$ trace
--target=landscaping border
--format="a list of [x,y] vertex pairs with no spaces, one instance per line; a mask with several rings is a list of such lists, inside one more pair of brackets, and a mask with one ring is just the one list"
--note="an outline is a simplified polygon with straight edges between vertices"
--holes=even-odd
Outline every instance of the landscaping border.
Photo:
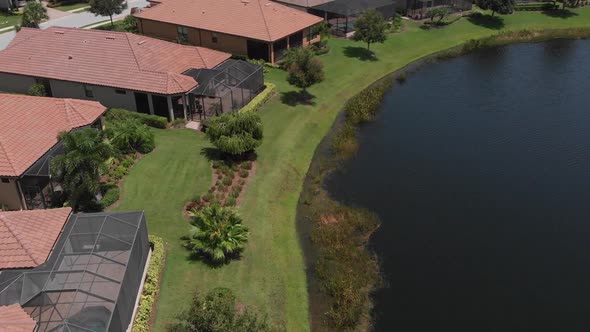
[[426,64],[460,56],[481,49],[502,46],[515,43],[540,42],[555,39],[581,39],[590,38],[590,28],[573,28],[569,29],[504,31],[497,34],[479,39],[471,39],[460,45],[422,57],[382,77],[350,99],[339,113],[332,127],[316,148],[311,164],[305,177],[297,208],[297,228],[305,257],[308,279],[308,290],[310,302],[311,330],[343,330],[342,326],[329,325],[329,319],[335,309],[350,304],[341,300],[345,298],[333,295],[346,280],[352,278],[348,275],[335,275],[339,270],[327,270],[320,265],[327,255],[329,259],[337,261],[341,255],[344,264],[350,261],[350,256],[340,254],[349,244],[350,239],[342,238],[330,238],[331,233],[345,233],[349,230],[337,231],[339,227],[343,228],[347,226],[347,219],[352,220],[352,225],[358,228],[354,241],[361,250],[354,258],[366,260],[364,272],[369,276],[363,279],[359,276],[356,281],[364,279],[365,285],[349,284],[348,289],[358,289],[357,295],[367,302],[360,313],[354,313],[357,320],[353,327],[348,326],[343,328],[369,330],[372,323],[371,311],[372,309],[371,292],[380,285],[380,278],[373,275],[379,272],[378,258],[366,246],[369,237],[378,226],[374,218],[369,212],[345,206],[331,198],[323,186],[325,178],[340,165],[342,161],[355,155],[358,146],[357,137],[358,128],[364,123],[373,120],[378,108],[368,107],[359,117],[350,112],[350,105],[372,94],[370,104],[374,105],[374,99],[381,95],[378,106],[388,89],[396,84],[403,84],[407,75]]
[[276,93],[277,89],[276,85],[268,82],[264,84],[266,85],[265,89],[255,97],[245,106],[238,111],[240,112],[256,112]]
[[140,297],[138,309],[133,322],[132,332],[146,332],[151,331],[156,315],[156,306],[161,284],[161,281],[166,259],[166,249],[164,239],[154,235],[149,235],[149,240],[152,245],[152,253],[142,293]]

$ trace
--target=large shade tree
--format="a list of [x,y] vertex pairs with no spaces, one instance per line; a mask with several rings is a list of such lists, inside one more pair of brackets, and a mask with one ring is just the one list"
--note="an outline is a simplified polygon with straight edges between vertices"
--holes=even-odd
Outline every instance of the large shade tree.
[[89,11],[97,16],[107,16],[110,18],[111,26],[114,26],[113,20],[113,16],[120,14],[127,8],[127,4],[126,0],[89,0],[89,7],[90,5]]
[[260,116],[254,112],[232,112],[215,117],[208,121],[207,125],[206,134],[208,138],[217,149],[223,153],[236,157],[242,156],[246,153],[254,151],[262,142],[263,134],[263,128]]
[[189,307],[178,315],[176,322],[166,329],[171,332],[249,332],[253,331],[260,332],[271,331],[264,317],[260,318],[257,313],[250,310],[239,310],[238,302],[231,290],[224,288],[215,288],[203,297],[197,293],[194,295]]
[[377,42],[382,43],[386,40],[387,36],[386,34],[387,24],[382,14],[374,9],[368,9],[359,15],[354,24],[355,33],[354,34],[353,39],[357,41],[364,41],[367,45],[367,49],[370,50],[370,45]]
[[220,263],[228,261],[229,259],[242,252],[248,239],[249,233],[248,228],[242,224],[242,220],[235,210],[216,205],[212,205],[198,210],[194,210],[189,213],[192,219],[191,223],[193,226],[189,236],[186,240],[185,246],[197,255],[203,255],[214,263]]
[[111,157],[112,153],[111,146],[104,141],[102,133],[96,130],[89,128],[62,134],[60,137],[64,144],[65,154],[55,157],[51,162],[51,173],[55,180],[62,184],[66,198],[73,209],[77,211],[91,209],[93,201],[100,188],[100,175],[99,171],[105,167],[105,161]]
[[492,17],[497,12],[501,14],[510,14],[514,11],[515,1],[513,0],[476,0],[475,3],[481,8],[485,10],[492,10]]
[[41,2],[37,1],[28,1],[23,9],[22,16],[21,26],[19,27],[38,28],[40,23],[45,20],[48,19],[47,10],[46,8],[42,6]]

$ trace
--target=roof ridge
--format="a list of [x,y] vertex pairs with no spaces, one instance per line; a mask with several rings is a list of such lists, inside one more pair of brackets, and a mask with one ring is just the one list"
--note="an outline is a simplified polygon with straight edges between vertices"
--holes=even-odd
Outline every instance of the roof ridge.
[[5,216],[1,215],[0,214],[0,219],[4,224],[13,237],[21,247],[27,254],[35,264],[40,265],[37,261],[33,256],[27,247],[24,246],[24,245],[16,235],[11,228],[8,223]]
[[261,4],[261,0],[256,0],[259,6],[263,21],[268,35],[269,40],[272,40],[272,37],[270,31],[265,15],[264,11]]
[[129,35],[128,33],[125,33],[125,36],[126,38],[132,53],[134,59],[136,63],[138,70],[143,71],[145,71],[141,67],[136,54],[135,51],[135,49],[132,44],[130,40]]
[[68,124],[72,127],[75,128],[72,119],[70,119],[70,112],[67,110],[70,110],[75,113],[85,121],[88,121],[86,117],[80,112],[78,110],[74,105],[74,100],[68,98],[63,100],[64,102],[64,108],[66,115],[66,117],[70,123]]
[[2,153],[6,156],[6,160],[11,169],[12,169],[13,173],[16,173],[16,170],[10,159],[6,150],[3,146],[1,139],[0,142],[0,155],[2,155]]

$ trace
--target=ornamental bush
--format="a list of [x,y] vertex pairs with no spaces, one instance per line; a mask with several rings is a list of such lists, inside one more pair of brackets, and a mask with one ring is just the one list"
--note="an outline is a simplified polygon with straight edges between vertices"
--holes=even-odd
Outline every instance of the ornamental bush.
[[146,125],[150,127],[162,129],[166,128],[168,123],[167,118],[163,117],[135,112],[130,111],[123,109],[112,108],[106,113],[105,118],[108,122],[122,121],[130,119],[135,119]]
[[254,112],[234,112],[215,117],[208,121],[207,125],[206,134],[211,143],[219,150],[224,153],[233,156],[241,156],[248,152],[252,152],[262,143],[263,133],[263,128],[260,116]]
[[128,120],[114,122],[110,124],[107,130],[107,135],[111,143],[116,149],[125,154],[135,151],[142,153],[147,153],[152,151],[155,147],[155,138],[154,134],[147,126],[136,119],[126,119]]

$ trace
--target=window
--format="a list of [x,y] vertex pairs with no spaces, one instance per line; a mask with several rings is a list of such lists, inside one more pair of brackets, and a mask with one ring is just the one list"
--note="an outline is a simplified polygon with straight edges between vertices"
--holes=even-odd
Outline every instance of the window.
[[126,95],[126,90],[120,89],[115,89],[115,93],[118,94]]
[[184,42],[188,41],[188,28],[183,26],[177,26],[177,30],[178,40],[182,42]]
[[217,33],[213,32],[212,33],[212,41],[213,43],[217,43],[218,41],[218,37]]
[[86,97],[89,98],[94,98],[94,94],[91,86],[84,85],[84,92]]
[[1,182],[4,183],[10,183],[9,179],[7,178],[1,178]]

